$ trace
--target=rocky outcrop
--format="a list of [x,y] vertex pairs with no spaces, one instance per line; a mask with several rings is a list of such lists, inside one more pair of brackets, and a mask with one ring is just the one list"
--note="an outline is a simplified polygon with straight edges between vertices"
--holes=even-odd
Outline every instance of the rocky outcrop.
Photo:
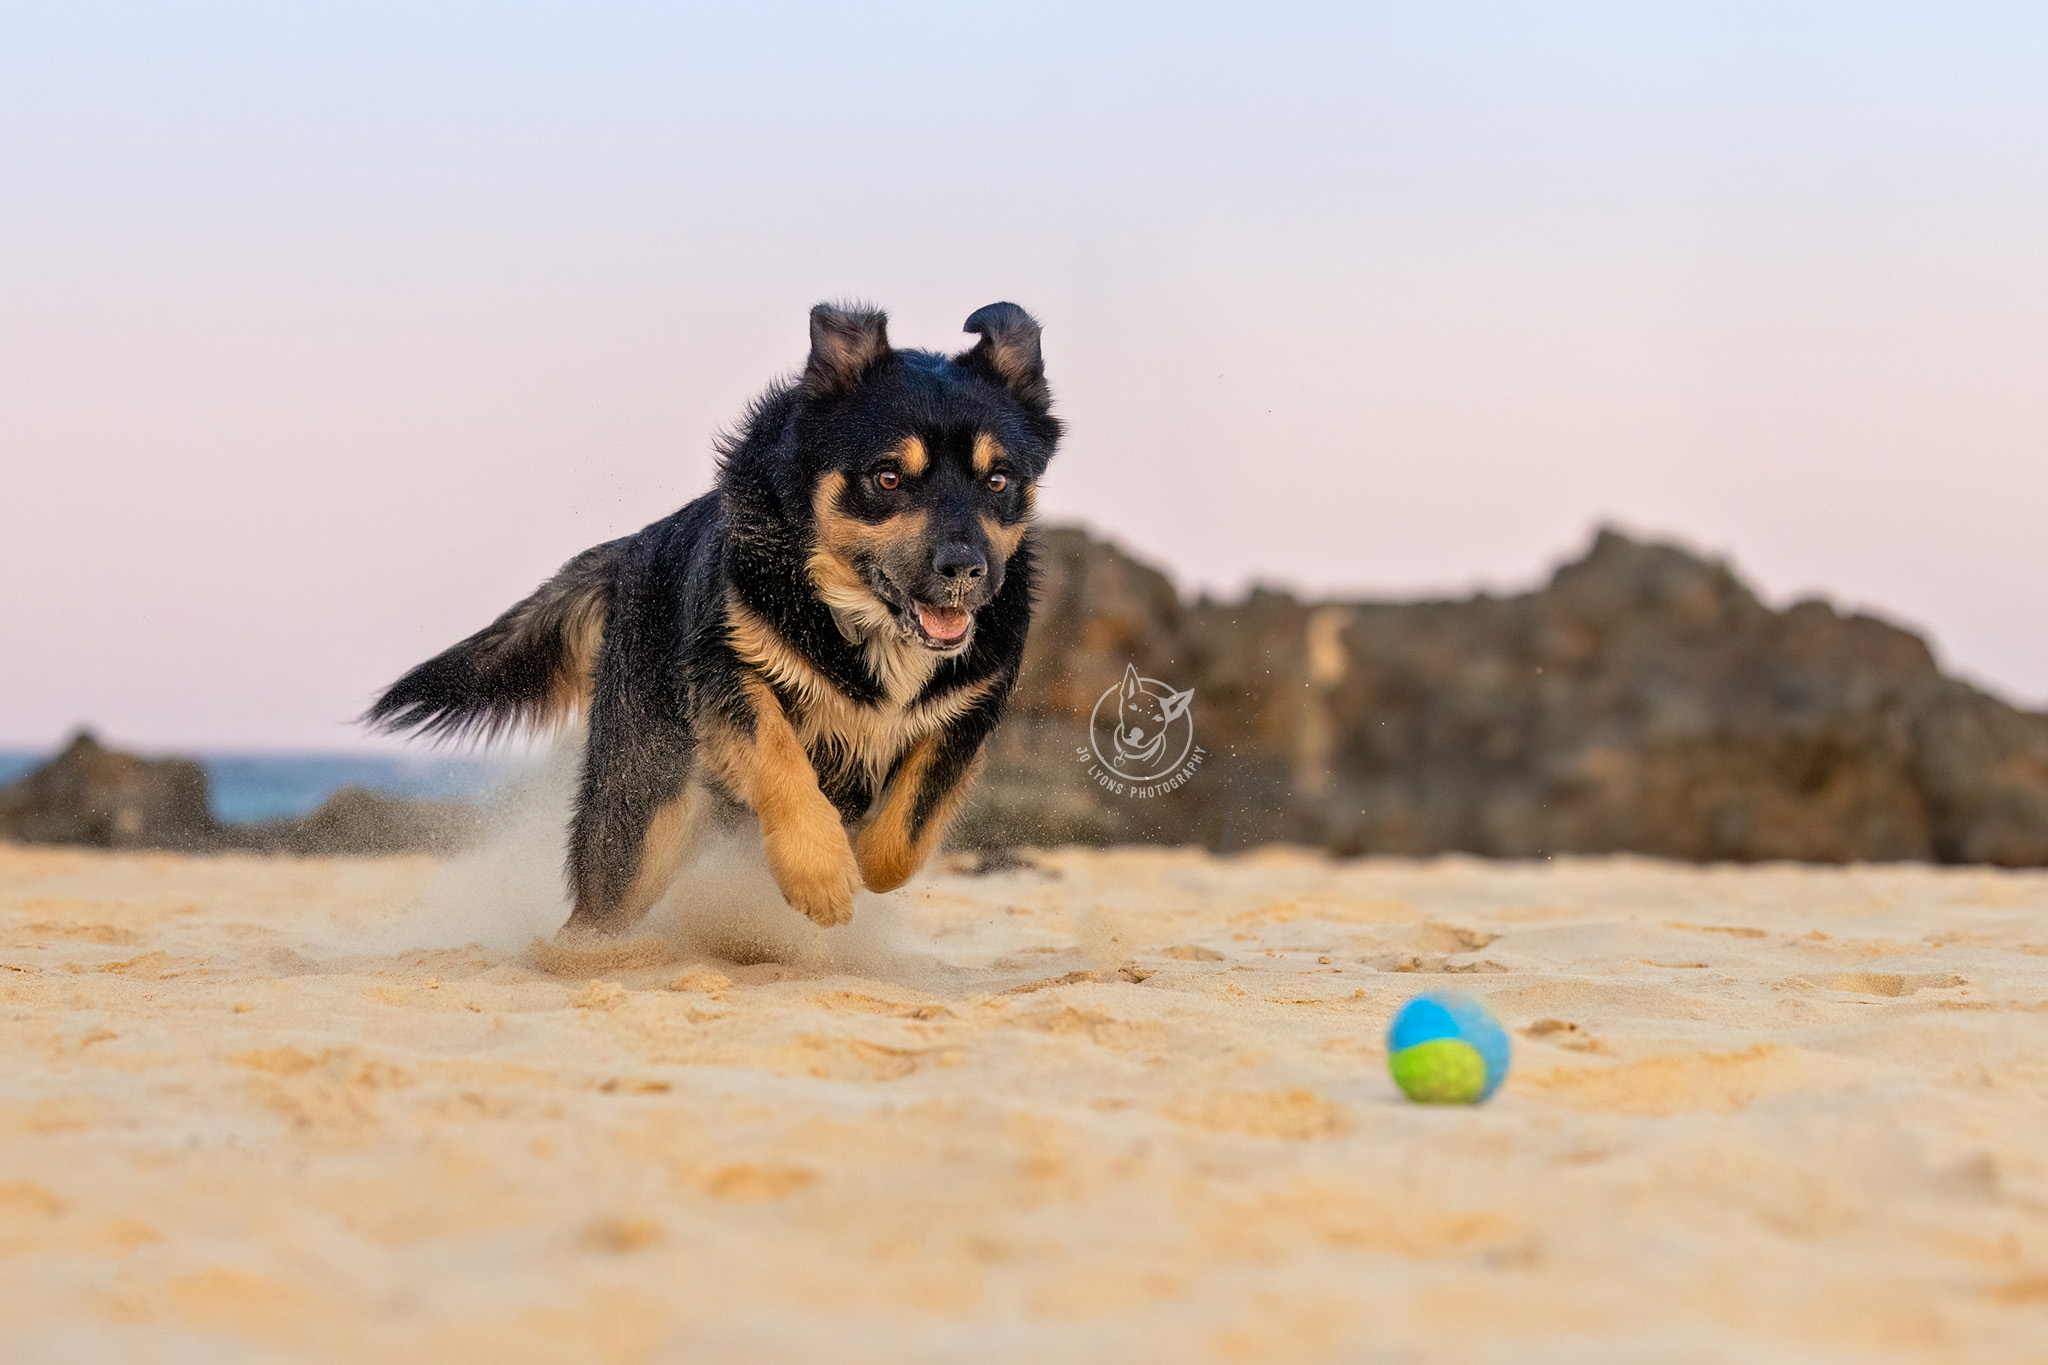
[[[1275,839],[1315,842],[1338,851],[1425,854],[1453,851],[1509,856],[1625,851],[1697,860],[1926,860],[2048,866],[2048,721],[1941,674],[1924,640],[1890,623],[1809,600],[1779,612],[1765,605],[1724,564],[1608,531],[1536,593],[1432,602],[1305,601],[1263,590],[1235,602],[1182,602],[1165,575],[1076,530],[1048,532],[1044,600],[1010,722],[996,740],[982,798],[962,828],[972,843],[1169,839],[1227,849]],[[1087,715],[1128,662],[1177,688],[1194,687],[1196,735],[1211,755],[1198,776],[1176,792],[1142,801],[1107,793],[1089,778]]]
[[72,844],[108,848],[156,848],[191,849],[211,846],[220,832],[209,810],[205,771],[195,762],[182,758],[146,759],[105,749],[90,732],[80,731],[51,762],[0,791],[0,836],[26,843]]
[[[1272,841],[1310,842],[1341,853],[1542,855],[1623,851],[1693,860],[1919,860],[2048,867],[2048,721],[1943,675],[1925,641],[1900,627],[1812,600],[1774,611],[1722,563],[1607,531],[1538,592],[1423,602],[1309,601],[1262,589],[1236,601],[1183,600],[1166,574],[1075,528],[1044,533],[1041,605],[1009,717],[991,742],[988,768],[954,836],[965,847],[1159,841],[1231,850]],[[320,854],[449,850],[475,835],[476,816],[464,807],[344,789],[304,819],[222,828],[208,814],[205,775],[196,763],[116,755],[82,734],[50,765],[0,792],[0,837],[31,842]],[[1089,714],[1127,669],[1195,693],[1192,715],[1203,764],[1184,786],[1142,799],[1103,788],[1090,744]]]
[[105,749],[90,732],[81,732],[48,764],[0,791],[0,838],[29,844],[64,844],[106,848],[199,851],[238,850],[312,856],[451,850],[475,836],[476,813],[460,803],[422,801],[354,787],[337,789],[306,817],[240,825],[222,825],[211,816],[206,773],[199,763],[183,758],[149,759]]
[[351,785],[334,790],[315,810],[303,817],[226,827],[220,847],[311,857],[376,855],[421,852],[444,853],[456,851],[475,840],[482,833],[477,809],[464,803],[421,800]]

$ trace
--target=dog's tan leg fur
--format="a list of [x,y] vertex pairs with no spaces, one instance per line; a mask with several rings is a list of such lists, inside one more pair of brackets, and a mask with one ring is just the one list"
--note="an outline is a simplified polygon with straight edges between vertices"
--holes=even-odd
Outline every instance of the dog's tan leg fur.
[[614,916],[618,925],[631,925],[644,916],[666,893],[689,854],[703,807],[703,790],[692,781],[679,796],[655,809],[644,837],[640,865]]
[[706,753],[716,771],[759,818],[769,867],[787,902],[823,927],[843,924],[851,920],[854,894],[861,882],[860,871],[836,808],[822,793],[812,763],[773,692],[762,681],[750,680],[745,686],[755,725],[751,737],[727,730],[707,736]]
[[863,882],[870,891],[884,892],[896,889],[908,881],[930,857],[971,781],[973,771],[963,775],[942,797],[921,829],[912,835],[911,818],[943,736],[937,733],[926,737],[905,755],[891,780],[879,806],[859,834],[855,847]]

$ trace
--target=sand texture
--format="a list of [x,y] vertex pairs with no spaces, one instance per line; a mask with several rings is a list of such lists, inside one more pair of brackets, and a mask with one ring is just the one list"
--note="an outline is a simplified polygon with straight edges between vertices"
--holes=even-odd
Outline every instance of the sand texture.
[[[2048,1361],[2048,875],[1907,867],[1696,869],[1639,860],[1336,862],[1311,853],[1061,852],[978,877],[956,864],[891,897],[863,897],[854,929],[821,933],[760,901],[748,869],[716,869],[613,958],[535,950],[557,910],[546,839],[524,867],[0,849],[0,1350],[6,1361],[1648,1362]],[[1480,995],[1515,1032],[1516,1071],[1492,1105],[1452,1111],[1407,1105],[1386,1080],[1383,1029],[1404,997],[1448,985]]]

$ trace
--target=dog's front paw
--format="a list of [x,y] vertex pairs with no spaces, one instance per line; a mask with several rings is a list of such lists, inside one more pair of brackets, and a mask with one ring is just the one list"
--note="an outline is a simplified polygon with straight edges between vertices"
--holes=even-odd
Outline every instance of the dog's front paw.
[[841,827],[835,821],[828,830],[771,832],[764,839],[770,870],[789,905],[823,927],[845,924],[852,919],[854,894],[861,884],[860,867]]
[[863,882],[868,890],[879,893],[892,891],[904,885],[923,862],[922,851],[907,838],[900,820],[891,820],[885,815],[872,822],[862,830],[854,846]]

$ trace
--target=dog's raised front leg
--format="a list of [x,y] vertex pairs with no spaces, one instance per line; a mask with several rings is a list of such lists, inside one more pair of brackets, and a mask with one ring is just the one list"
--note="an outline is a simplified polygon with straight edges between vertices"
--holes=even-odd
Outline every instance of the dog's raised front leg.
[[742,684],[752,732],[733,727],[707,736],[707,757],[731,791],[754,810],[760,822],[767,862],[779,888],[790,905],[824,927],[849,922],[861,875],[837,809],[822,791],[810,759],[774,693],[757,678]]
[[871,891],[882,892],[899,888],[922,867],[942,837],[979,766],[983,744],[1001,711],[1001,697],[984,695],[970,709],[908,750],[892,770],[879,804],[858,836],[856,850],[863,882]]

